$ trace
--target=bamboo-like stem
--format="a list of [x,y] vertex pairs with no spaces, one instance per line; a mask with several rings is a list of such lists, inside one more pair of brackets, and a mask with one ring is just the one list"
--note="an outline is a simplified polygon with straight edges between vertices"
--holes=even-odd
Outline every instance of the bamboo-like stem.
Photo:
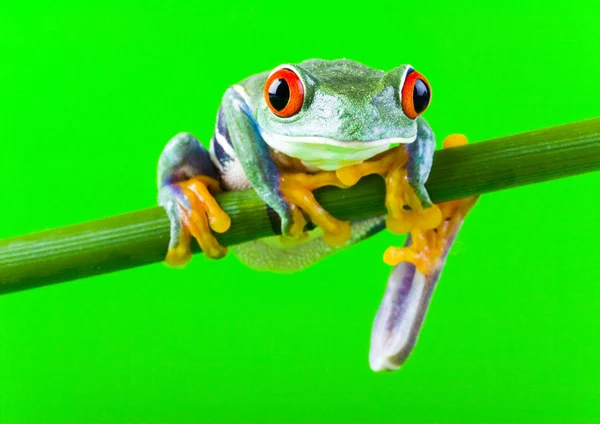
[[[115,271],[161,261],[165,257],[169,234],[169,222],[162,208],[156,207],[113,217],[0,241],[0,293],[6,293]],[[593,171],[600,169],[600,118],[519,134],[436,152],[427,188],[434,202],[441,202]],[[268,217],[265,206],[253,191],[222,193],[216,198],[232,219],[231,230],[217,237],[223,245],[233,245],[275,234],[274,226]],[[329,187],[318,190],[315,194],[319,202],[337,218],[348,220],[379,216],[385,213],[383,180],[377,176],[370,176],[348,190]]]

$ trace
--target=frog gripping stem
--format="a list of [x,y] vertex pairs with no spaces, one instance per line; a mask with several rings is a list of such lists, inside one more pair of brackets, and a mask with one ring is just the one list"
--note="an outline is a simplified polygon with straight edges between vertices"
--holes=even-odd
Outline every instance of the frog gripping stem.
[[396,234],[405,234],[415,227],[424,228],[433,228],[437,226],[442,218],[438,206],[424,207],[421,200],[409,182],[406,166],[409,156],[404,147],[396,147],[372,159],[353,166],[337,169],[336,174],[340,181],[349,186],[353,185],[360,179],[368,175],[377,174],[385,178],[386,186],[386,207],[388,211],[386,225],[389,230]]
[[292,206],[292,212],[296,212],[294,216],[292,229],[297,229],[289,232],[291,236],[301,236],[306,222],[298,209],[307,214],[311,221],[323,229],[323,239],[329,246],[341,246],[348,242],[351,236],[351,226],[349,222],[345,221],[341,221],[330,215],[316,200],[312,191],[322,187],[329,186],[346,187],[340,181],[334,172],[321,172],[317,174],[307,174],[300,172],[282,173],[280,185],[280,189],[284,197]]
[[178,218],[182,229],[175,245],[169,248],[166,259],[167,264],[174,266],[185,265],[191,256],[190,235],[194,237],[207,257],[215,259],[224,257],[228,250],[218,242],[210,230],[221,233],[229,229],[231,222],[229,216],[223,211],[211,194],[220,192],[218,180],[205,176],[196,176],[177,184],[175,189],[178,193],[177,200]]
[[[252,188],[265,204],[270,223],[280,234],[233,248],[234,253],[249,267],[282,271],[301,268],[341,248],[346,247],[387,227],[394,234],[410,234],[404,248],[390,247],[385,254],[385,262],[396,267],[389,281],[389,288],[375,324],[371,362],[374,369],[391,369],[403,362],[414,344],[432,293],[455,235],[472,203],[467,200],[439,205],[433,203],[425,186],[430,172],[436,143],[434,133],[421,115],[430,104],[431,90],[426,78],[407,63],[386,72],[372,69],[350,60],[329,61],[311,60],[296,64],[283,64],[268,72],[252,76],[229,88],[223,96],[209,152],[190,134],[180,134],[168,143],[159,161],[159,202],[166,210],[172,225],[167,264],[184,265],[191,257],[190,242],[195,239],[207,257],[222,258],[227,252],[213,234],[228,231],[231,221],[212,196],[221,190],[232,191]],[[341,220],[324,208],[312,192],[326,186],[349,188],[373,173],[383,177],[386,189],[385,200],[386,213],[382,213],[373,220]],[[446,147],[464,144],[466,138],[454,136],[447,140]]]
[[158,166],[159,204],[164,207],[171,222],[170,243],[166,258],[167,265],[176,266],[183,266],[189,261],[192,255],[190,242],[192,237],[196,240],[207,257],[218,259],[225,256],[228,251],[215,238],[211,231],[222,233],[228,230],[231,224],[230,218],[212,196],[221,191],[219,181],[208,152],[194,137],[186,133],[180,133],[167,144],[161,155]]

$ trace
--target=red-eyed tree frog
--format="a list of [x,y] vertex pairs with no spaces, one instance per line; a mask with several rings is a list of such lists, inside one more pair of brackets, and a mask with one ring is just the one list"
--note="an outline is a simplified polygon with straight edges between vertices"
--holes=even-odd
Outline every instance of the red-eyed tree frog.
[[[430,172],[435,146],[434,134],[421,115],[430,104],[431,89],[427,79],[409,65],[402,65],[388,72],[372,69],[356,62],[345,60],[309,60],[296,65],[287,64],[248,78],[225,92],[217,117],[216,128],[208,151],[191,134],[179,133],[166,146],[158,162],[159,204],[165,208],[171,223],[171,237],[166,262],[175,266],[185,264],[191,257],[190,245],[192,237],[197,240],[205,255],[211,258],[222,258],[228,250],[219,244],[212,231],[219,233],[229,230],[230,219],[212,196],[219,191],[253,189],[266,204],[265,211],[283,234],[231,247],[241,261],[256,269],[278,271],[298,270],[340,249],[351,245],[387,227],[392,233],[409,234],[403,248],[389,247],[384,255],[385,262],[394,266],[374,324],[371,338],[370,365],[374,371],[395,370],[407,359],[415,343],[446,256],[466,215],[477,199],[473,198],[434,205],[424,186]],[[322,186],[351,187],[363,176],[377,173],[385,178],[387,215],[353,222],[340,221],[323,209],[311,193]],[[455,135],[445,139],[444,147],[466,144],[465,136]]]

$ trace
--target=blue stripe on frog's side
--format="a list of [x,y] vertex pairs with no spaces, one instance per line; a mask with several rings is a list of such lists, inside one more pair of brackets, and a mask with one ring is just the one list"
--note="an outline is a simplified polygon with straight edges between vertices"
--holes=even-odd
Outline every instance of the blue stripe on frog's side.
[[217,122],[214,134],[211,140],[210,147],[211,157],[217,168],[222,172],[223,172],[229,162],[233,160],[237,160],[237,155],[232,145],[229,132],[227,128],[223,112],[222,107],[219,110],[217,117]]
[[[221,108],[229,138],[229,142],[222,138],[218,123],[214,142],[218,142],[230,158],[224,168],[223,179],[227,189],[253,188],[262,200],[275,210],[282,219],[282,232],[286,234],[292,224],[292,216],[289,203],[285,200],[280,192],[280,170],[271,158],[271,153],[268,146],[262,138],[252,110],[246,99],[250,97],[241,86],[235,86],[228,89],[224,95]],[[227,150],[230,141],[233,148],[233,154]],[[234,155],[238,160],[233,160]]]

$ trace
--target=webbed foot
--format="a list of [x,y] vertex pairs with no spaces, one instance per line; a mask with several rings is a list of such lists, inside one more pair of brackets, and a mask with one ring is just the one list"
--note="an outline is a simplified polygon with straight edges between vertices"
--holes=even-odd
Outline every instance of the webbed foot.
[[[426,275],[430,274],[432,270],[436,268],[440,258],[444,257],[453,241],[465,217],[477,201],[478,196],[433,205],[441,215],[435,226],[425,225],[415,225],[409,230],[412,243],[402,248],[392,247],[388,248],[384,255],[384,260],[387,264],[395,266],[402,262],[409,262],[416,266],[419,271]],[[467,144],[467,138],[461,134],[454,134],[447,137],[442,144],[444,148],[451,148]]]
[[171,239],[166,261],[170,266],[181,266],[186,264],[191,257],[191,237],[195,238],[206,256],[217,259],[226,255],[227,249],[220,244],[211,232],[223,233],[229,229],[231,222],[230,218],[218,204],[213,195],[221,191],[218,180],[208,176],[198,175],[184,181],[166,185],[160,190],[160,204],[164,206],[171,221]]
[[446,202],[438,205],[443,217],[442,221],[436,228],[430,229],[417,228],[410,232],[410,244],[402,248],[394,247],[389,247],[384,254],[384,261],[388,264],[394,266],[402,262],[408,262],[414,265],[418,271],[425,275],[431,274],[436,270],[440,268],[451,245],[467,214],[477,201],[478,196],[464,199]]
[[312,222],[322,228],[324,233],[323,239],[329,246],[340,246],[349,241],[351,234],[351,226],[349,222],[339,220],[327,212],[317,201],[312,192],[320,187],[331,186],[346,187],[339,179],[334,172],[328,172],[324,171],[316,174],[309,174],[297,172],[282,173],[280,181],[280,192],[290,205],[292,216],[292,224],[288,234],[295,237],[301,237],[307,222],[303,215],[303,211]]

